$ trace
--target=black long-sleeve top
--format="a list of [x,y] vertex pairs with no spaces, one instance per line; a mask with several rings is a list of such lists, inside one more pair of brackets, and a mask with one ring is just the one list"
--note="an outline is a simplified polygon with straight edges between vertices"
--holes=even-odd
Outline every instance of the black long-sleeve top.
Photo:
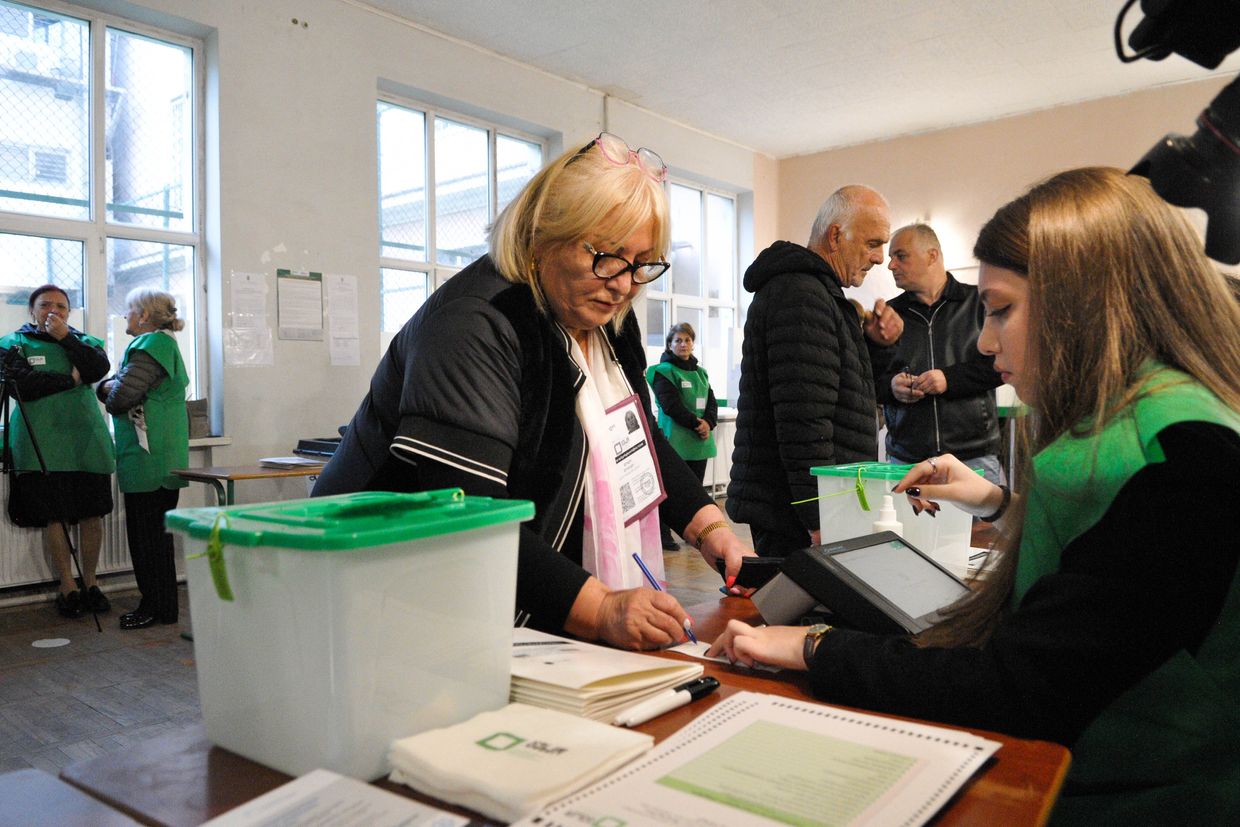
[[[106,375],[111,365],[104,348],[88,344],[80,338],[83,334],[71,327],[68,334],[59,341],[28,323],[16,332],[46,342],[57,343],[64,351],[71,364],[78,372],[81,383],[88,384],[97,381]],[[15,383],[23,401],[35,401],[74,388],[77,384],[72,375],[49,371],[39,371],[32,368],[28,371],[20,371],[14,376],[10,377]]]
[[1196,652],[1222,610],[1240,555],[1240,513],[1233,506],[1240,487],[1233,470],[1240,466],[1240,435],[1223,427],[1198,421],[1169,426],[1157,435],[1167,460],[1143,467],[1119,491],[1107,512],[1096,524],[1064,547],[1059,570],[1038,580],[982,648],[918,648],[904,638],[837,629],[823,639],[809,667],[813,692],[824,700],[880,711],[1071,744],[1091,721],[1122,694],[1180,650]]
[[125,364],[113,379],[110,389],[105,391],[106,382],[100,384],[96,389],[96,396],[104,405],[109,414],[118,415],[126,413],[141,403],[151,390],[155,389],[167,376],[167,372],[154,357],[141,350],[135,350],[130,355]]
[[[698,417],[684,405],[679,389],[663,375],[656,373],[651,384],[654,395],[661,410],[669,416],[676,424],[689,429],[696,429]],[[712,388],[708,388],[707,402],[701,417],[713,431],[717,426],[717,418],[718,404]],[[660,361],[669,362],[687,371],[697,370],[697,360],[691,356],[689,360],[683,360],[666,350]]]

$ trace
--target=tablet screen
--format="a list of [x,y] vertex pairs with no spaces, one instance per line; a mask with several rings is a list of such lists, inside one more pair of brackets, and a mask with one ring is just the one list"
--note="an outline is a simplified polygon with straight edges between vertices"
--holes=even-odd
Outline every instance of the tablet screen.
[[831,558],[912,618],[918,618],[952,603],[969,590],[899,541],[891,541],[873,546],[832,554]]

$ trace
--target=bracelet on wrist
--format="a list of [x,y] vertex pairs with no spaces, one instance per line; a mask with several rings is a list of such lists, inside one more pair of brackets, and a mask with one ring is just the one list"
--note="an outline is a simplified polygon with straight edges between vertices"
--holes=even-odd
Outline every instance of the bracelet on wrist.
[[1011,501],[1011,490],[1007,485],[999,484],[1002,495],[1001,501],[997,509],[992,514],[978,517],[981,521],[993,523],[1001,518],[1007,510]]
[[701,551],[704,540],[708,534],[718,529],[730,527],[726,520],[718,520],[707,525],[699,532],[695,541],[694,545],[697,550]]

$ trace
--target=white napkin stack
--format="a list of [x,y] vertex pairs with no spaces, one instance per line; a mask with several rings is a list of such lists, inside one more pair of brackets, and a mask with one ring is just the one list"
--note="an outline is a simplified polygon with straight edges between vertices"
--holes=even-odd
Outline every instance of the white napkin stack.
[[393,742],[389,755],[393,770],[390,779],[447,802],[451,802],[506,822],[516,821],[599,779],[649,750],[654,743],[651,736],[557,711],[514,703],[498,710],[484,713],[455,726],[428,731]]

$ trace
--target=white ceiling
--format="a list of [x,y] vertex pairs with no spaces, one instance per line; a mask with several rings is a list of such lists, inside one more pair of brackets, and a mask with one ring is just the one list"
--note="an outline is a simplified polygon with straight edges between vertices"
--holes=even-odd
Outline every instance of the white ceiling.
[[[1120,63],[1114,53],[1112,29],[1123,0],[611,0],[363,0],[373,6],[437,31],[596,89],[686,125],[777,158],[968,123],[1240,70],[1239,51],[1212,73],[1176,55],[1160,62]],[[1128,32],[1139,17],[1139,7],[1129,14]],[[1191,131],[1191,123],[1168,128]]]

